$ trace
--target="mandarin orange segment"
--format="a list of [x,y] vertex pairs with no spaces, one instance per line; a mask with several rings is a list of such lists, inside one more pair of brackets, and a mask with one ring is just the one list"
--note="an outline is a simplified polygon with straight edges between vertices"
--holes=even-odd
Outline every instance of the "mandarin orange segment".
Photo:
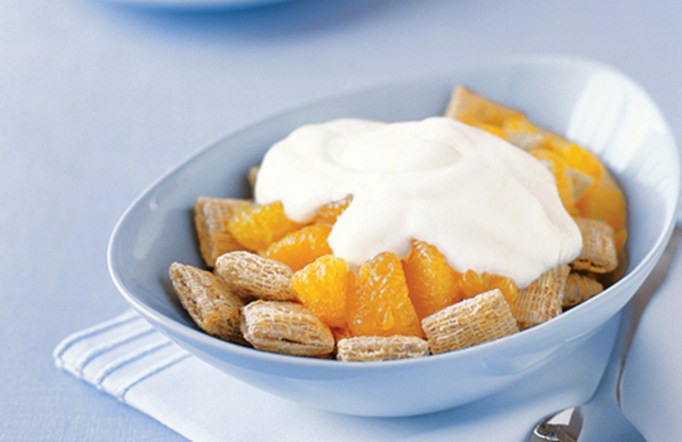
[[344,198],[339,200],[333,201],[322,206],[319,210],[314,219],[314,222],[319,223],[325,223],[330,225],[334,225],[341,214],[345,211],[352,201],[352,195],[349,195]]
[[525,150],[529,150],[539,146],[546,140],[546,134],[527,120],[524,116],[517,116],[519,117],[509,118],[503,122],[502,127],[504,138],[512,144]]
[[560,156],[551,151],[544,149],[534,149],[529,152],[545,164],[546,164],[554,176],[560,199],[567,212],[575,215],[576,213],[572,179],[567,167]]
[[505,299],[510,306],[513,306],[518,296],[518,289],[514,282],[509,278],[497,275],[485,273],[478,273],[472,270],[467,270],[462,276],[462,293],[464,299],[469,299],[479,294],[496,288],[500,289]]
[[295,271],[299,270],[322,256],[333,252],[328,244],[327,239],[331,231],[332,227],[326,224],[314,224],[289,233],[279,240],[273,243],[267,248],[263,254],[264,257],[276,260],[285,264]]
[[408,289],[400,259],[393,253],[381,253],[358,267],[353,276],[352,286],[348,294],[349,319],[348,324],[351,331],[355,336],[384,336],[401,335],[422,337],[423,333],[421,329],[420,321],[408,295]]
[[577,206],[581,216],[591,218],[599,219],[606,222],[612,226],[616,234],[625,229],[626,223],[626,203],[624,194],[614,179],[608,171],[605,172],[594,186],[587,191]]
[[568,166],[588,175],[597,180],[598,180],[606,170],[596,155],[588,150],[576,144],[565,141],[559,145],[555,138],[553,142],[547,143],[548,147],[560,155]]
[[292,284],[298,298],[301,302],[327,325],[341,329],[345,328],[346,316],[347,293],[349,284],[349,268],[344,259],[330,255],[324,255],[294,274]]
[[[624,194],[610,173],[604,167],[593,153],[575,144],[567,142],[565,146],[550,145],[551,149],[545,148],[533,150],[532,154],[538,158],[552,161],[552,170],[555,176],[561,199],[569,213],[583,217],[599,219],[609,223],[614,229],[619,240],[617,244],[617,250],[621,250],[624,245],[627,235],[626,228],[626,203]],[[594,180],[587,189],[583,190],[577,202],[571,195],[575,195],[570,170],[572,169]],[[572,198],[574,200],[573,204],[569,203]],[[563,167],[568,173],[562,172]]]
[[[617,250],[622,250],[627,237],[626,224],[626,200],[623,192],[607,169],[603,166],[595,154],[573,143],[560,143],[556,141],[560,137],[550,138],[546,146],[532,151],[533,155],[540,159],[552,161],[552,170],[556,178],[561,199],[570,214],[599,219],[611,224],[619,240],[617,244]],[[570,204],[570,194],[575,195],[573,179],[570,174],[571,169],[593,180],[590,186],[582,191],[578,199],[572,198],[574,202]],[[562,166],[568,173],[561,172]]]
[[227,229],[238,242],[245,248],[251,251],[261,251],[265,249],[273,242],[278,240],[288,233],[300,229],[304,224],[295,222],[289,219],[284,212],[283,206],[281,202],[276,202],[266,205],[262,205],[252,204],[245,207],[240,210],[236,211],[228,223]]
[[579,214],[584,217],[598,219],[606,222],[612,226],[617,237],[616,248],[618,251],[622,250],[627,238],[626,222],[627,218],[627,206],[625,196],[622,190],[608,170],[602,169],[595,183],[588,189],[577,203],[576,207]]
[[450,267],[445,257],[435,246],[415,239],[412,243],[412,248],[410,253],[403,263],[404,270],[410,298],[419,318],[421,319],[462,299],[461,286],[461,274]]
[[[628,238],[628,234],[627,229],[624,228],[614,233],[614,237],[615,247],[617,252],[618,252],[622,251]],[[622,259],[623,258],[619,258],[619,263]]]

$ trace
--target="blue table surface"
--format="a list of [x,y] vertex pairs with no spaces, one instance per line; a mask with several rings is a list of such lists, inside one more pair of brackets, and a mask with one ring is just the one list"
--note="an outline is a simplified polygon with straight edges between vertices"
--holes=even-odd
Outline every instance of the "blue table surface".
[[156,422],[54,369],[51,353],[58,341],[66,335],[119,313],[127,307],[109,279],[105,259],[107,241],[114,224],[129,202],[159,175],[196,150],[227,133],[270,114],[322,97],[397,79],[438,72],[500,55],[558,53],[592,58],[612,65],[640,83],[661,107],[678,140],[681,134],[682,92],[678,81],[682,71],[681,1],[502,0],[474,1],[302,0],[249,10],[227,11],[185,11],[115,6],[100,0],[62,2],[3,0],[0,4],[0,332],[0,440],[44,439],[57,440],[171,440],[180,437]]

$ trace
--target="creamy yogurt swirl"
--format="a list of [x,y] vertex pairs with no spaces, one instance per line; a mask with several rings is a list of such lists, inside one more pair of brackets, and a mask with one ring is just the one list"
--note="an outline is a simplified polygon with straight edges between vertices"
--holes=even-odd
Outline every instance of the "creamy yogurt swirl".
[[308,221],[323,204],[352,195],[352,202],[334,226],[328,240],[334,254],[353,264],[359,264],[382,252],[392,252],[403,258],[410,252],[412,238],[430,243],[440,250],[454,269],[462,272],[468,269],[511,277],[520,288],[527,286],[541,274],[558,264],[570,262],[579,254],[582,244],[579,229],[561,203],[553,176],[543,165],[529,154],[486,132],[449,118],[434,117],[422,121],[390,123],[353,119],[340,119],[321,124],[302,126],[271,148],[265,156],[257,180],[255,192],[256,203],[265,204],[282,201],[287,216],[296,221]]

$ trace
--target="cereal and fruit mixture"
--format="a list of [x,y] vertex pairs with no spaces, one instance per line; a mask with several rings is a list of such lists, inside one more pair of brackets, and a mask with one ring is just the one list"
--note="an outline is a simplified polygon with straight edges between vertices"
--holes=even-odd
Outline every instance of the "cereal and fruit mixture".
[[[422,238],[412,237],[408,252],[402,255],[385,250],[357,263],[336,255],[329,240],[335,225],[354,202],[352,194],[326,202],[304,221],[290,219],[281,200],[263,205],[251,200],[198,197],[194,209],[196,231],[205,269],[173,262],[168,272],[179,300],[197,326],[212,336],[255,349],[292,355],[353,361],[373,361],[420,357],[457,350],[500,338],[549,320],[604,290],[624,267],[624,246],[627,240],[625,196],[613,177],[593,153],[551,132],[533,125],[522,113],[485,99],[463,86],[456,87],[444,116],[491,133],[532,156],[552,174],[561,205],[579,230],[582,246],[571,262],[559,262],[522,288],[511,275],[490,273],[474,268],[454,268],[444,251]],[[247,173],[252,187],[258,179],[257,166]]]

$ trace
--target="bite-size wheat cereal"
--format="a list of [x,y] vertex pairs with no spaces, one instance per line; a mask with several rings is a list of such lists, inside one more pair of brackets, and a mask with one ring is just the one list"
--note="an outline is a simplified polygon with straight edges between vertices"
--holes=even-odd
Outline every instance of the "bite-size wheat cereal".
[[329,327],[321,321],[302,305],[292,302],[257,300],[242,308],[241,332],[246,340],[257,349],[284,354],[302,356],[320,356],[332,354],[334,348],[334,338]]
[[423,357],[429,354],[428,342],[421,338],[410,336],[395,335],[390,337],[378,336],[366,336],[352,337],[339,340],[337,346],[337,359],[344,361],[379,361]]
[[236,251],[221,255],[216,262],[215,273],[224,279],[231,288],[241,294],[261,299],[285,301],[297,299],[292,287],[291,280],[293,273],[289,267],[277,261],[262,257],[254,253],[243,251]]
[[169,267],[169,275],[174,289],[182,305],[196,324],[208,334],[229,341],[240,343],[244,343],[240,330],[240,310],[243,305],[241,298],[231,290],[227,284],[220,278],[209,272],[189,265],[185,265],[175,262]]

